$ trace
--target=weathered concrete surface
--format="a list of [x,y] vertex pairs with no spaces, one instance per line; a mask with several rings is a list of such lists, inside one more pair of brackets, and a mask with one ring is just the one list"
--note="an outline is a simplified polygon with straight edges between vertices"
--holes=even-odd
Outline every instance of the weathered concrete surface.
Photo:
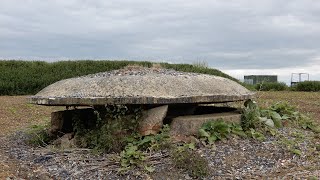
[[147,135],[153,134],[154,135],[160,132],[161,129],[163,124],[163,121],[166,116],[168,109],[168,105],[163,105],[165,106],[161,106],[150,109],[144,112],[143,111],[143,116],[140,123],[139,124],[139,128],[138,130],[140,134],[144,136]]
[[46,87],[37,94],[29,98],[30,103],[42,105],[55,105],[59,106],[74,105],[80,106],[85,105],[124,104],[168,104],[191,103],[202,103],[225,102],[243,100],[252,98],[253,93],[234,81],[225,78],[209,75],[192,73],[178,72],[173,70],[163,69],[140,68],[138,69],[124,69],[90,75],[62,80]]
[[199,115],[181,116],[174,118],[170,126],[170,133],[172,138],[178,140],[179,142],[179,139],[184,139],[189,136],[198,136],[198,131],[203,124],[209,121],[212,121],[217,120],[221,118],[225,121],[228,122],[240,123],[241,121],[241,114],[237,112],[227,112],[225,113],[219,113],[209,114]]
[[61,130],[62,131],[63,124],[64,120],[64,113],[63,111],[59,111],[57,112],[52,112],[51,115],[51,126],[49,130],[49,132],[50,136],[54,136],[58,134]]

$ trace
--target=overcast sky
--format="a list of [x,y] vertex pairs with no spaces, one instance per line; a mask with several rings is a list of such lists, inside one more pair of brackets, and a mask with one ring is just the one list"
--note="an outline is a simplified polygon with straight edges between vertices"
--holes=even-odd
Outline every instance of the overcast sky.
[[296,72],[308,72],[312,80],[320,80],[320,0],[197,0],[160,0],[154,1],[144,0],[52,0],[0,0],[0,59],[16,59],[53,61],[71,59],[112,59],[145,60],[179,63],[192,63],[196,61],[207,61],[210,67],[219,69],[242,80],[244,74],[278,74],[280,81],[289,82],[291,73]]

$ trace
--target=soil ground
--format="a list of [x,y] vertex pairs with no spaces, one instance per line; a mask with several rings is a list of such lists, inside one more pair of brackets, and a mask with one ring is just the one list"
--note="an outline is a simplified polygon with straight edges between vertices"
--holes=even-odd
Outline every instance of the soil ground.
[[[0,96],[0,142],[2,145],[1,141],[5,140],[5,136],[20,129],[25,128],[34,124],[42,124],[47,123],[50,119],[50,113],[59,110],[64,109],[64,107],[58,107],[40,106],[32,105],[27,103],[27,96]],[[256,99],[260,105],[267,106],[275,102],[280,101],[287,101],[291,104],[296,105],[298,109],[302,112],[310,114],[316,122],[320,123],[320,92],[258,92]],[[8,177],[15,177],[19,168],[19,162],[12,159],[6,156],[5,153],[0,151],[0,179],[5,179]]]
[[[31,104],[27,104],[27,96],[0,96],[0,144],[4,136],[8,135],[13,132],[35,124],[45,124],[50,120],[51,112],[56,110],[63,109],[60,107],[38,106]],[[18,168],[19,164],[13,160],[5,156],[3,152],[0,151],[0,179],[5,179],[8,177],[12,177],[16,172]]]

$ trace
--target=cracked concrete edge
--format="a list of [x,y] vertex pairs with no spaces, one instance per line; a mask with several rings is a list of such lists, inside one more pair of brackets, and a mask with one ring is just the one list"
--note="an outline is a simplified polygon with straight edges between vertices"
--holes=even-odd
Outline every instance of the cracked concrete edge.
[[102,105],[106,105],[111,104],[109,105],[122,104],[176,104],[197,103],[201,104],[218,103],[231,102],[236,101],[240,101],[254,98],[254,92],[249,94],[241,95],[220,95],[204,96],[182,97],[172,98],[150,97],[120,97],[116,98],[100,97],[77,98],[75,97],[48,97],[34,96],[28,97],[28,102],[32,104],[52,106],[79,106]]

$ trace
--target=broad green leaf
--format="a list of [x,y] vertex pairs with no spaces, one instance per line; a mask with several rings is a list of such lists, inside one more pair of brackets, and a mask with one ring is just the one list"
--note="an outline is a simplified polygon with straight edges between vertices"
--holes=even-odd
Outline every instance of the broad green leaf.
[[281,118],[280,114],[276,113],[278,112],[272,111],[271,116],[272,119],[274,123],[275,127],[279,128],[282,127],[282,121],[281,123],[282,118]]
[[315,126],[309,126],[309,127],[312,131],[316,133],[320,133],[320,126],[319,126],[313,125]]
[[259,132],[252,128],[251,127],[249,133],[252,138],[257,140],[261,141],[265,140],[265,138],[263,134]]
[[302,154],[302,152],[298,149],[294,149],[290,151],[293,152],[291,153],[301,156]]
[[126,154],[130,155],[134,155],[138,148],[139,147],[134,145],[131,145],[127,146],[127,147],[125,151]]
[[189,143],[187,145],[189,149],[194,150],[195,150],[195,143],[193,142]]
[[267,121],[268,118],[266,117],[259,117],[259,119],[258,117],[259,121],[265,123],[263,122]]
[[210,144],[214,143],[217,139],[217,137],[215,136],[211,136],[207,138],[209,139],[208,140],[209,144]]
[[280,114],[274,111],[270,111],[271,118],[274,119],[281,120],[281,118]]
[[283,120],[286,120],[290,118],[290,117],[285,114],[281,117]]
[[272,136],[275,136],[277,131],[275,129],[271,129],[270,127],[269,131]]
[[254,134],[254,139],[261,141],[264,141],[265,139],[264,135],[258,132]]
[[130,165],[128,161],[126,160],[122,160],[120,164],[121,164],[122,167],[128,167]]
[[232,129],[232,133],[241,137],[247,137],[246,133],[242,130],[238,130],[234,129],[233,131]]
[[272,120],[265,117],[259,117],[259,121],[264,123],[265,124],[270,127],[274,127],[275,126],[273,121]]
[[274,128],[275,126],[275,125],[272,119],[267,119],[267,121],[263,122],[268,126]]
[[146,170],[151,173],[155,171],[155,168],[151,166],[144,166],[145,170]]
[[199,129],[199,133],[200,137],[205,137],[209,138],[210,136],[210,134],[203,129],[201,129],[203,128]]
[[143,141],[142,139],[138,145],[139,146],[143,145],[147,143],[150,143],[154,140],[154,136],[145,136],[143,139]]
[[215,137],[219,140],[223,139],[223,138],[220,133],[215,133]]
[[304,129],[307,129],[308,125],[305,123],[304,123],[300,126]]
[[250,100],[248,100],[244,103],[245,107],[252,108],[257,108],[257,106],[256,102],[249,99]]

